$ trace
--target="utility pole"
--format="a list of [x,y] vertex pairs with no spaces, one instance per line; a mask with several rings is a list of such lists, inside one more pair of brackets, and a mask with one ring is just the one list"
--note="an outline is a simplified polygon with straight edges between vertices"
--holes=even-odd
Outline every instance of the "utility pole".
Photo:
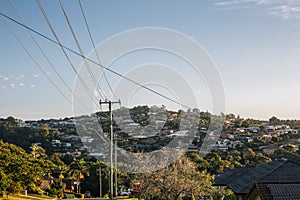
[[114,162],[115,164],[114,169],[115,169],[114,171],[115,175],[114,173],[115,177],[115,185],[114,192],[117,197],[118,190],[117,189],[117,138],[115,133],[114,135],[114,142],[115,140],[114,151],[115,158]]
[[98,170],[99,174],[99,197],[102,198],[102,169],[100,165]]
[[[114,193],[113,180],[114,179],[113,176],[114,167],[113,166],[113,151],[114,141],[113,124],[112,106],[112,104],[121,104],[120,100],[115,102],[108,100],[103,101],[99,100],[100,108],[102,104],[107,104],[109,105],[109,109],[110,125],[110,146],[109,144],[110,152],[110,162],[109,185],[109,195],[111,200],[113,200]],[[117,185],[117,181],[116,184],[114,185]],[[115,160],[116,162],[116,159]],[[116,164],[115,165],[116,167]]]

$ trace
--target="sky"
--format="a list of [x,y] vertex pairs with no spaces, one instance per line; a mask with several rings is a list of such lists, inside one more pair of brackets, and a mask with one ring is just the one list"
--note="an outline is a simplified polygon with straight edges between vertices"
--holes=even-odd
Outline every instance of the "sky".
[[[224,112],[237,114],[245,118],[268,119],[273,116],[284,119],[300,119],[300,86],[300,0],[191,0],[187,1],[165,0],[142,1],[138,0],[125,1],[81,0],[94,43],[103,51],[99,54],[108,55],[103,45],[117,34],[146,27],[157,27],[166,30],[174,30],[200,45],[214,64],[222,81],[225,95]],[[125,80],[111,73],[106,73],[106,78],[100,77],[102,70],[92,65],[96,78],[83,70],[84,62],[81,57],[67,51],[68,58],[72,61],[72,66],[59,46],[35,34],[34,37],[51,62],[52,68],[39,50],[25,28],[6,19],[0,21],[0,94],[0,117],[12,116],[19,119],[41,119],[69,117],[79,113],[84,105],[78,105],[83,94],[77,92],[85,87],[78,86],[83,82],[91,86],[94,79],[102,88],[107,97],[114,95],[130,107],[136,104],[164,104],[174,109],[174,104],[167,99],[157,98],[150,91],[145,92],[141,87],[130,87]],[[163,51],[143,49],[145,50],[128,53],[109,63],[111,68],[121,74],[134,80],[144,81],[146,86],[185,104],[185,99],[191,99],[190,93],[175,92],[184,89],[180,83],[187,82],[194,92],[200,110],[212,110],[213,102],[211,93],[204,78],[192,73],[190,65],[179,57]],[[36,1],[2,0],[0,6],[1,13],[20,21],[12,6],[11,2],[28,26],[54,40],[55,39]],[[60,41],[69,48],[79,52],[59,3],[59,0],[47,1],[42,0],[41,3]],[[83,54],[93,56],[93,47],[77,0],[61,0],[65,10],[82,49]],[[26,49],[25,51],[7,26],[7,23],[20,40]],[[100,98],[99,89],[91,88],[95,99]],[[92,101],[92,107],[92,111],[98,111],[97,102]],[[82,80],[76,75],[76,71],[86,75]],[[106,79],[113,88],[110,92]],[[163,83],[165,76],[169,81]],[[122,94],[128,90],[127,94]]]

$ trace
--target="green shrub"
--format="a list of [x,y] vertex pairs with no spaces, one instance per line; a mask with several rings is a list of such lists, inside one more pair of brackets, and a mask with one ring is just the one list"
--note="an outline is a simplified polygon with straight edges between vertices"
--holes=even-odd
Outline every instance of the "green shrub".
[[71,199],[75,198],[75,194],[73,193],[65,193],[64,195],[64,199]]
[[45,191],[49,193],[47,194],[52,197],[61,198],[63,195],[63,191],[65,187],[65,185],[61,180],[55,179],[51,185],[51,186],[52,187]]

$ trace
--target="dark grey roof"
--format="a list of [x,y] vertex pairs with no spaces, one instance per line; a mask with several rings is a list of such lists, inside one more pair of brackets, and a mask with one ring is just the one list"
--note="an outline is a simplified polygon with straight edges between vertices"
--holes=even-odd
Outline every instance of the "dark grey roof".
[[262,200],[299,200],[300,198],[300,183],[257,183],[255,187],[256,187],[259,195]]
[[280,159],[272,162],[261,165],[254,167],[249,167],[232,170],[225,172],[215,178],[214,185],[227,186],[232,189],[234,193],[239,194],[245,194],[249,193],[251,189],[256,182],[300,182],[300,164],[284,159]]
[[245,173],[246,173],[254,167],[242,167],[244,168],[239,168],[232,170],[228,170],[224,172],[214,180],[214,185],[218,186],[222,186],[227,184],[229,183],[237,177],[239,177]]
[[289,199],[289,200],[294,199],[300,200],[300,184],[269,184],[268,187],[270,190],[274,200]]
[[263,177],[258,181],[260,182],[300,182],[300,164],[290,161],[286,160],[281,166],[275,169],[267,175]]

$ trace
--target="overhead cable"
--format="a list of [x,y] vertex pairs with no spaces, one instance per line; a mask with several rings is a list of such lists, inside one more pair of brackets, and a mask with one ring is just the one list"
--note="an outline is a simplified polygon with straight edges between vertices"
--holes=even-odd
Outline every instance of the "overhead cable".
[[98,103],[98,100],[96,101],[93,95],[84,81],[76,69],[73,63],[68,55],[65,50],[65,49],[59,39],[48,17],[48,16],[41,3],[40,0],[36,0],[37,3],[48,25],[52,33],[56,39],[57,43],[60,47],[63,52],[64,55],[68,61],[71,67],[75,73],[80,82],[83,86],[85,90],[87,93],[96,104]]
[[0,15],[8,19],[25,28],[28,29],[38,35],[58,45],[62,48],[71,52],[76,55],[86,59],[90,62],[95,64],[102,68],[103,68],[112,73],[122,78],[139,86],[168,100],[171,101],[176,104],[188,109],[192,109],[190,107],[169,97],[156,91],[133,80],[113,70],[102,65],[91,59],[84,56],[72,49],[62,44],[39,32],[33,29],[6,15],[0,12]]
[[[66,87],[68,90],[76,99],[84,108],[88,110],[88,108],[86,107],[72,90],[60,74],[56,69],[52,62],[51,62],[49,58],[33,35],[32,32],[27,29],[26,29],[28,33],[32,39],[39,50],[47,61],[48,63],[51,67],[55,73]],[[22,17],[19,13],[12,0],[9,1],[13,9],[16,14],[22,23],[25,24],[25,23]]]
[[28,55],[40,70],[47,78],[52,84],[66,100],[67,101],[70,103],[72,103],[70,99],[65,95],[54,81],[50,78],[48,74],[43,68],[37,61],[26,47],[20,39],[12,29],[6,21],[5,18],[4,20],[1,14],[0,17],[2,21],[6,26],[8,29],[12,34],[17,41],[22,47]]
[[[80,0],[78,0],[79,6],[80,4],[80,9],[85,22],[85,25],[87,29],[89,36],[91,42],[94,50],[95,51],[98,63],[101,65],[101,62],[99,54],[96,48],[96,46],[93,39],[90,28],[89,27],[87,19],[82,5]],[[105,68],[101,68],[103,73],[104,78],[109,88],[111,93],[112,93],[114,98],[117,100],[117,97],[109,82],[105,72],[104,69]]]
[[[74,30],[72,26],[68,16],[61,1],[62,0],[59,0],[59,3],[65,18],[67,22],[69,28],[71,32],[76,44],[79,51],[81,55],[84,55],[83,51],[77,38]],[[89,64],[86,60],[87,59],[82,58],[85,65],[86,65],[88,72],[91,77],[94,84],[101,98],[106,99],[107,99],[106,95],[105,94],[102,90],[100,86],[98,85],[94,75]]]

